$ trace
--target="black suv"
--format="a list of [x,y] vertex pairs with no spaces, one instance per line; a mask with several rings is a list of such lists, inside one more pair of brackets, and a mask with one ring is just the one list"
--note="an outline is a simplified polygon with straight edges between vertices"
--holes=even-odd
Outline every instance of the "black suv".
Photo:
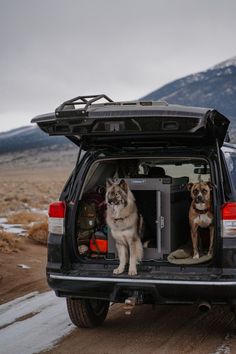
[[[236,147],[228,142],[228,132],[229,120],[216,110],[176,105],[171,105],[165,102],[140,101],[114,102],[104,94],[95,96],[80,96],[65,102],[52,113],[38,116],[31,121],[50,135],[64,135],[78,146],[78,157],[75,167],[64,188],[58,201],[49,205],[49,229],[47,275],[48,283],[58,296],[66,297],[68,312],[73,323],[80,327],[91,327],[101,324],[105,319],[111,302],[126,302],[127,306],[137,303],[154,304],[197,303],[204,308],[210,308],[211,304],[228,304],[235,310],[236,294]],[[138,276],[129,276],[126,271],[120,275],[113,275],[113,269],[118,265],[118,257],[111,233],[105,222],[105,212],[104,197],[106,181],[110,179],[126,179],[135,197],[138,208],[143,217],[145,225],[145,239],[149,239],[142,262],[138,266]],[[208,230],[202,230],[201,258],[195,260],[192,256],[188,212],[191,201],[186,184],[198,181],[211,181],[215,186],[212,191],[214,220],[214,249],[211,257],[207,257]]]

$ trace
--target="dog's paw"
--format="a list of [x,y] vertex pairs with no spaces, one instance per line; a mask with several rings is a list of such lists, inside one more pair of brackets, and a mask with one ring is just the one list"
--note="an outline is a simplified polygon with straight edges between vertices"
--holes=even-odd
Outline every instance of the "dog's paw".
[[123,273],[124,272],[124,268],[118,267],[119,268],[115,268],[113,271],[113,274],[117,275]]
[[207,255],[210,256],[214,255],[213,254],[213,250],[209,250]]
[[199,259],[199,253],[197,253],[193,255],[193,259]]
[[131,276],[137,275],[137,269],[133,269],[131,267],[128,272],[128,275]]

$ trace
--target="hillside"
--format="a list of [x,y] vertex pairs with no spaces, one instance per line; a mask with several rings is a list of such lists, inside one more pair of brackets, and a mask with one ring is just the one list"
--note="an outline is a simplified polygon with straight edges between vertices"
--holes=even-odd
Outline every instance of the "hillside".
[[0,154],[9,152],[13,152],[27,150],[35,148],[52,147],[56,145],[58,149],[59,147],[65,145],[71,146],[75,144],[71,144],[65,137],[51,137],[44,133],[36,126],[29,126],[23,127],[6,132],[0,133]]
[[19,170],[43,168],[61,168],[70,170],[73,168],[78,151],[78,148],[65,137],[51,137],[44,133],[36,126],[26,126],[6,132],[0,134],[0,169],[15,170]]
[[[142,98],[146,100],[164,100],[170,103],[181,104],[193,106],[211,107],[215,108],[231,119],[231,128],[236,129],[236,56],[205,71],[190,75],[172,82],[154,91]],[[231,138],[234,136],[231,133]]]

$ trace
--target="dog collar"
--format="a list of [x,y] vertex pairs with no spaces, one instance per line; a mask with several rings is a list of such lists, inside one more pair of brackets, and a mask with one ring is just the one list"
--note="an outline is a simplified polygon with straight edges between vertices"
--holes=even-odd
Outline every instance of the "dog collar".
[[196,211],[200,214],[204,214],[208,212],[210,209],[208,208],[203,210],[197,209],[195,206],[193,207],[195,211]]

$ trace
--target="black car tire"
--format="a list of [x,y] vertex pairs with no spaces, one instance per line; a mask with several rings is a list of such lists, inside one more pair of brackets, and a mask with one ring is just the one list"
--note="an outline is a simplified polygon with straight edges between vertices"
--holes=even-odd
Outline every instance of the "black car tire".
[[104,321],[107,315],[109,308],[109,301],[105,300],[93,299],[81,299],[67,298],[67,307],[68,313],[73,324],[80,328],[92,328],[101,325]]

